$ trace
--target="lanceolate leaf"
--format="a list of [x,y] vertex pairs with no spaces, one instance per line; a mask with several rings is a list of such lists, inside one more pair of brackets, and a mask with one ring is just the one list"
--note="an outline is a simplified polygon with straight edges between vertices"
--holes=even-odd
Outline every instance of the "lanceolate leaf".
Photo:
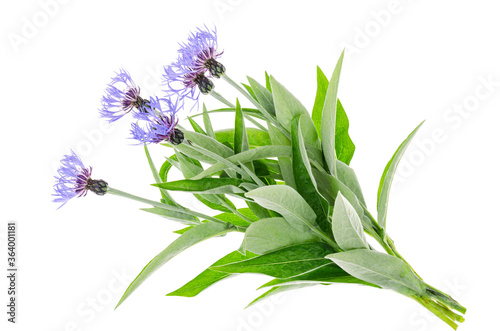
[[[264,146],[260,147],[238,154],[232,156],[225,159],[230,162],[235,163],[241,162],[243,163],[260,159],[279,157],[284,156],[291,157],[291,146],[280,146]],[[213,174],[227,168],[226,164],[222,162],[218,162],[212,166],[196,176],[192,179],[199,179]]]
[[378,214],[378,222],[381,227],[385,230],[386,226],[386,221],[388,204],[390,189],[391,185],[397,169],[397,167],[407,148],[419,129],[423,124],[423,122],[419,124],[403,142],[399,147],[391,159],[388,163],[382,175],[379,187],[377,204]]
[[275,115],[275,110],[272,93],[264,87],[251,77],[247,77],[248,80],[253,90],[258,101],[270,114]]
[[350,189],[356,196],[361,205],[366,206],[363,194],[356,175],[354,170],[341,161],[337,159],[337,173],[338,179]]
[[200,125],[192,118],[188,116],[188,119],[194,131],[200,134],[206,135],[206,133]]
[[336,127],[335,136],[335,145],[336,153],[338,160],[342,161],[347,165],[349,165],[351,161],[355,151],[355,146],[349,135],[348,128],[349,130],[349,121],[346,113],[339,99],[337,101]]
[[244,119],[240,104],[237,98],[236,105],[235,121],[234,144],[234,154],[236,154],[249,150],[249,146],[247,134],[245,126]]
[[335,140],[336,128],[337,98],[337,94],[341,69],[344,53],[343,51],[332,74],[328,88],[322,113],[321,126],[321,140],[324,156],[330,172],[335,176],[337,175],[336,166],[336,161],[337,157],[335,148],[336,144]]
[[[295,188],[295,181],[293,173],[293,168],[292,161],[290,157],[278,157],[278,160],[281,174],[286,184],[291,187]],[[273,126],[274,125],[269,124],[269,134],[273,145],[291,146],[291,141],[278,129]]]
[[307,110],[297,98],[291,93],[272,76],[271,75],[270,80],[273,92],[272,94],[276,111],[276,117],[279,123],[289,132],[291,132],[291,123],[293,118],[299,115],[306,115],[303,124],[304,125],[303,130],[304,140],[306,143],[318,148],[320,147],[320,141],[316,130]]
[[257,203],[265,208],[273,210],[281,214],[288,222],[293,227],[300,231],[306,231],[311,228],[315,228],[318,226],[316,222],[316,215],[313,210],[296,190],[288,186],[282,185],[272,185],[270,186],[260,187],[245,194],[245,196],[252,199]]
[[233,178],[204,178],[197,180],[191,180],[189,179],[169,182],[165,183],[155,184],[152,185],[171,191],[177,191],[192,192],[210,194],[241,193],[245,193],[245,191],[237,187],[243,183],[242,179]]
[[142,208],[141,210],[158,215],[165,217],[171,220],[177,221],[183,224],[189,225],[193,224],[196,225],[200,224],[200,221],[195,217],[188,213],[185,213],[168,210],[156,207],[151,207],[153,208]]
[[216,140],[208,136],[194,132],[188,131],[184,131],[185,139],[190,140],[192,143],[209,150],[214,153],[222,157],[228,157],[234,154],[232,150],[226,146],[220,143]]
[[285,247],[285,248],[252,258],[244,261],[225,264],[211,268],[212,270],[230,273],[259,273],[279,278],[287,278],[299,275],[333,262],[323,257],[333,252],[332,248],[325,244],[319,243],[311,243]]
[[289,225],[289,224],[284,218],[278,217],[272,218],[262,219],[257,222],[252,223],[245,232],[244,245],[245,250],[258,254],[262,254],[289,246],[304,243],[317,242],[318,238],[310,232],[305,232],[299,231]]
[[329,83],[328,79],[318,65],[317,68],[317,88],[315,100],[312,112],[312,118],[314,125],[318,132],[318,134],[321,138],[321,125],[323,108],[328,88]]
[[205,130],[207,133],[207,135],[213,138],[215,138],[215,136],[211,121],[208,113],[205,104],[203,104],[203,120],[205,128]]
[[323,266],[319,268],[295,277],[283,279],[278,278],[263,284],[260,288],[275,286],[284,286],[296,284],[322,284],[345,283],[350,283],[366,285],[375,287],[379,287],[379,286],[363,281],[352,276],[346,272],[336,264],[332,263]]
[[400,259],[396,257],[382,253],[363,249],[337,253],[326,256],[351,275],[362,280],[378,285],[384,288],[391,289],[405,295],[422,294],[425,292],[426,286],[414,273],[408,265]]
[[252,301],[246,308],[247,308],[272,296],[286,291],[293,290],[306,287],[314,286],[316,284],[292,284],[294,285],[277,286],[272,288]]
[[357,213],[353,207],[344,197],[340,192],[336,199],[332,219],[332,228],[334,237],[339,246],[345,251],[356,249],[369,249],[369,245],[365,237],[361,221]]
[[331,235],[331,225],[328,219],[328,205],[325,200],[321,197],[317,190],[317,186],[313,176],[309,160],[304,143],[300,122],[304,119],[306,115],[301,115],[294,118],[292,122],[292,130],[291,134],[292,138],[292,152],[293,174],[297,189],[300,194],[314,211],[317,217],[316,221],[320,228],[326,233]]
[[[231,274],[222,272],[214,271],[209,268],[200,274],[180,288],[166,295],[171,296],[194,297],[204,290],[215,283],[221,280],[230,276]],[[237,251],[231,253],[220,259],[211,266],[212,267],[229,263],[236,262],[251,258],[257,255],[250,252],[248,252],[244,255]]]
[[150,261],[129,286],[125,292],[117,305],[117,307],[126,300],[130,294],[136,290],[149,276],[171,259],[186,249],[204,240],[214,237],[233,231],[233,228],[229,224],[211,223],[202,223],[183,234],[155,257]]
[[[253,128],[246,128],[247,135],[248,139],[249,147],[252,148],[269,145],[271,145],[271,141],[268,132],[259,129]],[[215,131],[215,136],[217,140],[222,143],[229,142],[232,146],[234,143],[234,129],[227,129],[223,130]]]

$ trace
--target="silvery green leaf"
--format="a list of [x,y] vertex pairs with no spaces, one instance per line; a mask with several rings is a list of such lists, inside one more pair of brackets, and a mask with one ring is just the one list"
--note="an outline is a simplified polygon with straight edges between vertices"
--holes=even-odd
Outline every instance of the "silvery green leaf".
[[318,241],[318,238],[310,232],[299,231],[294,228],[283,218],[277,217],[273,218],[262,219],[253,223],[246,229],[244,241],[244,249],[257,254],[262,254],[288,246],[293,245]]
[[118,303],[117,307],[122,303],[153,273],[171,259],[186,249],[198,243],[207,239],[225,234],[234,230],[229,224],[214,223],[210,222],[198,225],[183,234],[150,261],[132,282],[127,289]]
[[321,140],[324,156],[330,172],[335,176],[337,175],[336,166],[336,159],[337,159],[335,147],[336,120],[337,106],[337,92],[344,53],[343,51],[338,61],[331,78],[326,96],[322,113],[321,124]]
[[258,188],[245,194],[245,196],[252,199],[257,203],[265,208],[273,210],[282,215],[288,222],[293,227],[300,231],[306,231],[310,228],[314,228],[318,227],[316,220],[316,215],[314,211],[296,190],[286,185],[272,185]]
[[[278,157],[278,160],[281,174],[286,184],[294,188],[296,187],[294,178],[293,171],[292,161],[290,157]],[[272,125],[268,123],[268,131],[273,145],[287,146],[291,146],[291,141],[279,130]]]
[[345,251],[356,249],[369,249],[369,245],[365,237],[361,221],[357,213],[353,207],[344,197],[340,192],[336,199],[332,217],[332,228],[334,237],[339,246]]
[[289,246],[246,260],[213,267],[211,269],[215,271],[220,271],[230,273],[259,273],[279,278],[285,278],[294,277],[333,262],[324,257],[334,251],[331,247],[320,242],[312,243]]
[[407,264],[399,258],[379,252],[363,249],[331,254],[326,256],[334,262],[348,273],[357,278],[380,286],[387,289],[391,289],[405,295],[424,294],[427,286],[418,278]]
[[340,181],[346,185],[356,196],[361,205],[366,206],[363,194],[356,175],[353,169],[341,161],[337,159],[337,175]]
[[212,138],[215,138],[214,130],[213,129],[209,114],[208,113],[205,104],[203,104],[203,120],[206,132],[208,133],[206,134]]
[[252,78],[247,76],[247,78],[255,94],[256,98],[258,101],[270,114],[275,115],[275,109],[273,99],[271,92],[255,80]]
[[403,142],[396,151],[392,158],[388,163],[385,169],[381,178],[378,193],[377,205],[378,213],[378,218],[377,220],[380,226],[385,229],[386,225],[387,212],[390,189],[391,185],[397,169],[397,167],[407,148],[419,129],[423,125],[424,121],[417,126]]
[[297,98],[282,85],[271,75],[270,80],[272,88],[274,104],[276,111],[276,117],[279,123],[289,132],[291,132],[291,123],[294,117],[301,115],[305,115],[302,125],[303,133],[305,142],[317,148],[321,147],[318,135],[308,111]]

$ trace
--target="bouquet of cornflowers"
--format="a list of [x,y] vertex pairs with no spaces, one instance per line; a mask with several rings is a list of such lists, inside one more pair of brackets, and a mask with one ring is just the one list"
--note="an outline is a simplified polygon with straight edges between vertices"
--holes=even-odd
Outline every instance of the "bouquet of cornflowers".
[[[113,122],[127,115],[134,118],[130,128],[133,139],[144,146],[147,159],[161,196],[158,200],[150,200],[112,188],[106,181],[92,179],[92,167],[86,167],[74,152],[64,157],[56,179],[54,201],[63,205],[72,198],[85,196],[89,190],[99,195],[112,194],[138,201],[150,206],[142,210],[182,223],[185,227],[175,232],[181,235],[149,262],[129,286],[117,305],[122,303],[155,271],[179,253],[201,241],[233,232],[245,233],[241,246],[213,263],[210,267],[180,288],[167,295],[193,297],[211,285],[234,274],[258,273],[274,277],[262,286],[269,289],[250,304],[277,293],[306,286],[351,283],[392,290],[415,300],[456,330],[466,309],[448,295],[424,282],[396,249],[386,227],[389,192],[399,162],[422,123],[402,142],[383,171],[378,192],[376,218],[369,212],[354,170],[348,166],[356,149],[348,133],[349,123],[345,110],[336,96],[343,58],[342,54],[329,80],[318,66],[316,99],[311,113],[279,82],[266,72],[264,85],[248,76],[248,84],[238,84],[228,77],[225,66],[219,62],[222,52],[218,48],[216,31],[205,27],[192,32],[180,48],[178,58],[164,69],[165,93],[163,97],[144,97],[128,72],[122,69],[116,75],[106,89],[99,115]],[[200,94],[216,97],[225,107],[208,111],[204,104],[201,113],[188,117],[192,131],[178,125],[178,112],[198,110]],[[214,215],[207,215],[190,209],[178,203],[171,195],[172,191],[188,192],[214,211]],[[215,91],[214,79],[223,79],[252,104],[253,108],[243,108],[237,98],[234,104]],[[149,153],[148,144],[160,144],[174,149],[158,170]],[[234,127],[214,132],[210,115],[216,113],[235,113]],[[180,171],[186,179],[168,182],[168,174],[173,167]],[[367,242],[366,235],[373,237],[380,246],[378,250]],[[247,208],[237,208],[233,199],[241,199]],[[203,127],[193,119],[202,116]]]

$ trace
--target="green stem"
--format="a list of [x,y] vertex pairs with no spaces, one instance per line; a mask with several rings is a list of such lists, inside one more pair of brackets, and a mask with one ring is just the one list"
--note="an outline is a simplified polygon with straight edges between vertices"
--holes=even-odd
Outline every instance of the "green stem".
[[433,304],[427,299],[422,297],[416,296],[409,296],[414,299],[422,305],[447,324],[455,330],[457,329],[458,325],[451,319],[439,308]]
[[[150,205],[156,207],[167,210],[182,213],[186,213],[186,211],[182,208],[165,204],[137,196],[109,187],[108,186],[107,193],[123,197]],[[189,213],[203,219],[214,222],[226,224],[227,222],[218,219],[189,209]],[[235,226],[236,230],[242,232],[246,230],[241,227]]]

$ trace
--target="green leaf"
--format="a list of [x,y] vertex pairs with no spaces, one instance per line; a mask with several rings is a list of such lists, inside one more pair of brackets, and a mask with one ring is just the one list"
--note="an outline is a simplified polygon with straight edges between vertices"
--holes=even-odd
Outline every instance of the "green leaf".
[[368,233],[373,234],[373,230],[375,227],[370,218],[365,215],[365,209],[361,205],[356,195],[343,183],[337,178],[333,176],[317,170],[313,169],[313,173],[316,179],[318,186],[318,190],[322,196],[326,199],[331,206],[334,206],[335,202],[338,192],[340,192],[349,202],[353,206],[361,220],[364,228]]
[[189,179],[157,184],[152,185],[158,187],[171,191],[196,192],[196,193],[213,194],[240,193],[245,193],[245,191],[237,187],[243,183],[242,179],[232,178],[202,178],[204,179],[193,180]]
[[[210,151],[222,157],[226,158],[234,154],[232,150],[226,146],[219,142],[217,140],[205,135],[189,131],[184,131],[185,139],[190,140],[192,143]],[[181,146],[177,145],[176,147]],[[181,144],[184,145],[186,144]]]
[[255,93],[256,99],[268,112],[269,113],[274,116],[276,113],[274,105],[273,96],[271,92],[255,80],[252,78],[247,76],[247,78],[252,88]]
[[172,166],[172,164],[168,158],[167,160],[165,160],[160,169],[159,174],[160,178],[160,182],[167,182],[168,174]]
[[328,245],[320,243],[310,243],[298,245],[289,246],[282,249],[264,254],[244,261],[225,264],[211,268],[212,270],[230,273],[259,273],[279,278],[287,278],[299,275],[333,262],[323,257],[334,251]]
[[369,245],[365,237],[362,224],[360,218],[354,208],[344,197],[341,193],[339,193],[336,200],[332,217],[332,228],[335,240],[342,250],[346,251],[356,249],[369,249]]
[[289,186],[281,185],[273,185],[258,188],[245,194],[246,197],[251,198],[257,203],[265,208],[273,210],[281,214],[287,221],[290,225],[300,231],[306,231],[311,228],[317,228],[316,215],[314,211],[297,191]]
[[[149,150],[146,144],[144,144],[145,153],[152,173],[156,183],[161,183],[162,181],[161,177],[155,166],[153,161],[149,152]],[[162,189],[160,189],[161,195],[164,203],[175,206],[181,206],[175,202],[168,192]],[[171,166],[171,164],[167,171],[166,167],[164,170],[165,177],[169,170]]]
[[257,98],[251,86],[250,86],[246,84],[242,83],[242,84],[247,91],[252,97],[253,99],[257,100]]
[[201,126],[190,117],[188,115],[188,119],[194,131],[200,134],[206,135],[206,133]]
[[303,122],[303,130],[304,140],[306,143],[318,148],[321,146],[317,132],[306,108],[301,104],[299,100],[282,85],[271,76],[270,80],[273,92],[273,98],[276,111],[276,117],[279,123],[290,133],[292,119],[297,116],[302,114],[307,115]]
[[323,108],[328,88],[329,83],[328,79],[320,68],[321,67],[317,66],[317,88],[315,100],[312,113],[312,118],[314,125],[316,128],[319,136],[321,136],[321,124]]
[[237,98],[236,103],[235,123],[234,142],[234,154],[236,154],[249,150],[249,146],[248,139],[245,126],[244,119],[240,104]]
[[351,161],[355,151],[355,146],[349,135],[348,128],[349,130],[349,121],[346,113],[340,101],[341,100],[337,100],[337,106],[335,138],[335,147],[336,153],[338,160],[342,161],[347,165],[349,165]]
[[[280,169],[281,174],[284,180],[287,185],[294,188],[296,187],[295,182],[293,171],[293,164],[291,158],[287,156],[288,157],[278,157],[278,161]],[[269,134],[273,145],[291,146],[291,141],[278,129],[272,125],[268,123]]]
[[245,232],[245,236],[243,246],[245,250],[258,254],[262,254],[288,246],[305,243],[317,242],[318,238],[310,232],[305,232],[299,231],[289,225],[285,219],[280,217],[262,219],[257,222],[252,223]]
[[336,160],[337,158],[335,149],[336,145],[335,139],[336,135],[336,124],[337,102],[337,94],[340,75],[344,52],[342,52],[330,80],[323,108],[321,122],[321,140],[323,152],[330,173],[337,177],[336,164]]
[[356,175],[354,170],[341,161],[337,159],[337,175],[339,180],[353,192],[356,196],[361,205],[366,206],[363,194]]
[[427,286],[418,278],[407,264],[400,259],[396,257],[382,253],[363,249],[337,253],[325,256],[333,261],[348,273],[357,278],[380,286],[387,289],[391,289],[405,295],[424,294]]
[[265,74],[266,84],[266,89],[270,92],[272,93],[272,90],[270,81],[270,77],[267,72],[266,70]]
[[271,296],[276,295],[283,292],[296,289],[313,286],[315,284],[293,284],[295,285],[280,286],[274,287],[261,295],[252,301],[246,308],[247,308],[253,305],[266,299]]
[[[254,117],[265,121],[266,119],[261,113],[258,109],[250,108],[242,108],[243,113],[246,115]],[[208,111],[209,114],[218,113],[228,113],[235,112],[235,108],[219,108],[221,109],[217,109]],[[192,116],[193,118],[199,116],[203,115],[201,114],[196,114]]]
[[174,231],[172,232],[174,233],[182,235],[184,233],[188,231],[194,227],[195,226],[188,226],[186,227],[185,227],[181,229]]
[[173,211],[160,208],[156,207],[151,207],[153,208],[142,208],[141,210],[154,214],[168,218],[169,220],[173,220],[182,223],[182,224],[191,225],[191,224],[196,225],[200,224],[200,221],[195,217],[188,212],[185,213],[181,212]]
[[196,159],[187,156],[181,152],[176,150],[176,157],[179,163],[180,169],[182,173],[185,178],[191,178],[203,171],[203,168],[200,162]]
[[[244,163],[265,158],[286,156],[289,157],[291,156],[291,146],[263,146],[248,151],[237,154],[227,158],[226,160],[234,164],[238,164],[238,162]],[[213,174],[226,169],[228,164],[222,162],[218,162],[193,178],[194,179],[199,179],[204,177],[213,175]]]
[[234,230],[229,224],[211,223],[203,223],[186,232],[173,242],[165,249],[152,259],[139,274],[129,286],[118,303],[117,307],[121,304],[153,273],[171,259],[186,249],[198,243],[207,239],[225,234]]
[[227,212],[225,213],[219,214],[213,217],[223,221],[236,225],[236,226],[247,227],[251,224],[246,220],[238,216],[231,212]]
[[[226,212],[230,212],[230,210],[226,207],[221,205],[220,202],[215,195],[207,194],[193,194],[193,196],[205,205],[211,209]],[[234,207],[230,200],[226,199],[226,202]]]
[[213,138],[215,138],[215,135],[210,118],[206,107],[204,103],[203,106],[203,120],[206,132],[207,132],[207,135]]
[[410,143],[424,122],[422,122],[417,126],[398,148],[386,167],[381,178],[378,193],[377,205],[378,213],[378,223],[385,231],[386,225],[387,212],[390,189],[393,180],[396,173],[397,167],[399,163]]
[[[259,129],[253,128],[246,128],[246,131],[248,139],[249,147],[252,148],[263,146],[271,145],[271,141],[268,132]],[[224,130],[219,130],[215,132],[215,136],[217,140],[222,143],[227,142],[233,145],[234,143],[234,135],[235,129],[226,129]]]
[[380,288],[378,286],[358,279],[350,275],[337,265],[333,263],[332,264],[328,264],[316,269],[298,276],[285,279],[275,279],[263,284],[260,288],[275,286],[285,286],[297,284],[324,284],[324,285],[336,283],[350,283],[367,285]]
[[293,119],[291,128],[292,144],[292,156],[293,172],[296,188],[299,193],[314,211],[317,217],[316,221],[323,232],[324,232],[331,236],[331,224],[328,219],[328,205],[325,200],[321,197],[317,190],[317,185],[313,176],[309,159],[307,155],[300,123],[306,118],[306,115],[300,115]]
[[[222,272],[214,271],[208,268],[193,279],[184,285],[180,288],[166,295],[171,296],[194,297],[207,288],[217,282],[230,276],[231,274]],[[234,251],[215,262],[211,267],[224,264],[241,261],[247,259],[254,257],[256,255],[249,252],[245,255],[244,255],[237,251]]]

